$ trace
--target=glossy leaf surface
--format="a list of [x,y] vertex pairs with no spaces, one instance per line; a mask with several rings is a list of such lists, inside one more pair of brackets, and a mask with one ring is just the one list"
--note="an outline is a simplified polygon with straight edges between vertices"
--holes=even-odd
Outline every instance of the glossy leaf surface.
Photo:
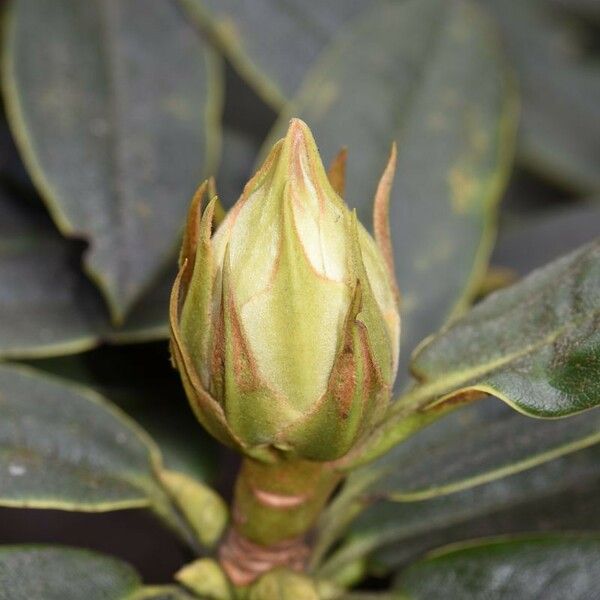
[[[560,420],[533,420],[514,411],[491,398],[454,411],[397,446],[378,460],[352,472],[341,492],[323,515],[320,528],[319,552],[323,552],[351,521],[374,501],[387,498],[401,502],[416,503],[416,513],[429,502],[436,506],[447,504],[452,505],[449,494],[477,487],[497,480],[501,492],[503,478],[535,467],[594,444],[600,441],[600,414],[596,411]],[[411,509],[398,509],[400,513],[410,513]],[[367,515],[377,510],[377,505],[372,509],[367,509]],[[479,493],[475,488],[472,497],[477,498]],[[381,533],[381,542],[385,541],[385,533]],[[435,504],[435,498],[441,498],[440,503]],[[394,531],[390,526],[387,533]]]
[[195,29],[188,23],[173,0],[149,4],[141,0],[90,0],[82,3],[71,0],[15,0],[10,11],[4,51],[4,87],[9,119],[25,162],[62,232],[89,240],[86,267],[104,293],[115,322],[120,322],[172,257],[191,195],[203,175],[209,153],[218,147],[214,140],[218,90],[210,79],[212,54]]
[[85,510],[108,510],[118,508],[148,506],[157,487],[153,475],[153,461],[157,460],[156,450],[142,430],[120,411],[111,407],[96,394],[83,388],[66,385],[60,380],[38,374],[32,370],[21,367],[0,366],[0,385],[2,401],[0,408],[1,469],[0,504],[7,506]]
[[137,572],[125,562],[90,551],[57,546],[47,546],[23,545],[21,546],[0,546],[0,597],[13,600],[31,600],[35,598],[51,600],[130,600],[134,598],[142,600],[191,600],[191,596],[175,586],[153,587],[144,587]]
[[600,400],[600,239],[530,274],[516,285],[491,295],[473,309],[463,318],[452,323],[419,348],[413,359],[412,370],[426,385],[440,386],[440,394],[460,395],[461,391],[476,390],[494,395],[525,414],[541,417],[561,417],[596,406]]
[[438,551],[408,569],[399,576],[397,600],[440,600],[450,598],[469,598],[475,600],[532,600],[542,598],[549,600],[562,600],[567,597],[576,600],[586,600],[595,596],[600,578],[600,537],[570,536],[557,536],[491,540],[453,546]]
[[596,501],[600,488],[600,474],[597,469],[600,448],[597,444],[591,448],[573,453],[523,472],[459,492],[419,502],[404,503],[378,502],[367,508],[352,525],[344,542],[319,571],[325,576],[334,574],[346,564],[371,556],[369,561],[373,570],[386,573],[399,567],[425,552],[447,543],[480,536],[546,530],[586,530],[600,528],[600,509]]
[[2,365],[0,371],[0,506],[97,512],[130,508],[149,508],[159,516],[190,546],[197,549],[198,542],[193,530],[174,506],[156,477],[156,473],[162,468],[160,453],[148,436],[126,415],[90,389],[72,384],[25,367]]

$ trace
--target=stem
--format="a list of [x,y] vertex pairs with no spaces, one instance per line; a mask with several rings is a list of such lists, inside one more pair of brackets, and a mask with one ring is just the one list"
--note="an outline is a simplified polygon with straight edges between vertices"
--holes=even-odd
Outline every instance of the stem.
[[341,477],[329,464],[291,459],[269,464],[246,457],[243,461],[236,483],[232,514],[233,522],[229,534],[222,544],[220,550],[221,563],[235,584],[246,585],[263,573],[276,566],[284,565],[296,570],[304,570],[309,551],[305,541],[306,535],[313,526],[328,499]]

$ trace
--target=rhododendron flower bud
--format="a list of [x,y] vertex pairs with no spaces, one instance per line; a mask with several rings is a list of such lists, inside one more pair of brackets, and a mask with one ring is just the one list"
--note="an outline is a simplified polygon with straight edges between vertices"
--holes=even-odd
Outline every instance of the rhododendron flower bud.
[[[310,130],[302,121],[292,120],[285,138],[276,143],[264,163],[245,188],[242,195],[213,235],[214,197],[202,212],[203,186],[192,203],[181,254],[180,271],[173,291],[171,315],[173,357],[192,405],[200,421],[218,439],[250,455],[265,456],[274,450],[314,461],[337,459],[347,453],[371,428],[388,403],[398,361],[399,343],[399,317],[389,247],[380,247],[335,192],[327,176]],[[381,200],[379,232],[387,229],[387,200]],[[389,165],[383,179],[391,180]]]

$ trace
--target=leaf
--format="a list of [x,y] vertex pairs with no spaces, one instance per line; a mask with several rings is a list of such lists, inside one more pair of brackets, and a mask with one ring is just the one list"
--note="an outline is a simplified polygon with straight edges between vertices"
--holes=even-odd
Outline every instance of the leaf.
[[184,473],[198,480],[208,482],[214,480],[217,463],[218,446],[198,423],[185,396],[179,376],[170,363],[168,345],[163,342],[125,347],[102,347],[87,353],[70,356],[26,361],[31,367],[73,381],[99,393],[122,409],[148,432],[160,449],[165,467]]
[[206,482],[214,481],[217,469],[219,447],[212,437],[200,426],[186,398],[179,376],[170,363],[168,344],[162,342],[131,347],[103,347],[87,354],[29,362],[32,366],[82,384],[98,392],[123,410],[150,435],[159,448],[162,456],[162,462],[165,467],[186,474],[195,479]]
[[89,0],[81,3],[70,0],[15,0],[10,11],[4,49],[4,88],[9,121],[29,170],[63,233],[90,240],[85,265],[107,299],[114,322],[121,323],[133,305],[151,284],[174,253],[189,200],[217,146],[216,123],[220,93],[215,79],[217,71],[214,55],[171,0],[149,4],[141,0]]
[[[429,433],[428,449],[417,452],[410,440],[396,448],[370,466],[371,472],[381,469],[377,483],[370,485],[368,492],[400,501],[414,501],[451,493],[458,490],[465,489],[527,469],[560,456],[600,442],[600,413],[573,416],[567,420],[547,420],[534,422],[518,414],[493,405],[484,407],[478,421],[472,418],[469,428],[463,425],[449,435],[435,439],[435,425]],[[456,415],[463,423],[473,416],[467,412]]]
[[596,500],[600,487],[600,475],[597,466],[600,455],[600,446],[596,445],[588,449],[576,452],[525,471],[467,490],[414,503],[379,502],[368,507],[351,526],[345,540],[318,571],[318,576],[329,577],[340,571],[346,565],[374,554],[370,561],[380,573],[396,569],[412,559],[440,545],[476,536],[548,530],[597,528],[600,517],[600,508]]
[[80,388],[67,386],[58,380],[42,376],[29,369],[13,366],[0,366],[1,410],[2,479],[0,503],[5,506],[26,506],[34,508],[54,508],[86,510],[108,510],[118,508],[149,506],[150,500],[149,493],[155,485],[153,471],[151,454],[156,452],[147,436],[119,411],[111,408],[96,394]]
[[593,242],[533,273],[516,285],[491,295],[462,318],[450,324],[419,348],[413,358],[413,373],[431,389],[435,387],[442,398],[455,397],[468,391],[481,391],[497,397],[524,414],[541,417],[561,417],[596,406],[600,400],[600,238]]
[[216,544],[223,533],[228,521],[228,508],[224,501],[214,490],[185,474],[165,469],[160,472],[161,480],[176,504],[185,516],[187,520],[194,529],[197,537],[204,547],[212,547]]
[[[397,569],[399,560],[402,564],[441,545],[474,537],[540,531],[577,531],[586,532],[599,530],[600,512],[597,501],[600,490],[600,482],[596,471],[594,483],[577,481],[569,475],[571,488],[560,494],[551,494],[524,498],[524,502],[513,507],[496,510],[475,518],[485,512],[478,509],[479,501],[471,504],[474,513],[456,524],[444,528],[434,529],[427,534],[383,548],[372,557],[372,561],[380,573],[382,568],[387,571]],[[578,452],[564,459],[563,469],[568,469],[574,465],[571,456],[576,459]],[[556,468],[553,475],[559,480],[564,478],[565,471]],[[407,506],[395,504],[395,508]],[[554,466],[554,461],[547,464]]]
[[221,161],[216,179],[218,195],[226,209],[230,209],[240,196],[246,184],[254,173],[253,168],[255,159],[259,151],[259,144],[254,138],[247,134],[230,127],[225,127],[223,131],[223,144]]
[[168,339],[169,331],[167,315],[170,294],[176,274],[176,262],[174,258],[165,270],[164,268],[153,284],[144,295],[132,308],[125,322],[120,327],[110,326],[102,338],[116,344],[128,344]]
[[94,288],[76,268],[79,253],[77,246],[62,239],[43,212],[0,191],[0,356],[42,356],[50,354],[76,352],[94,346],[97,340],[97,332],[107,325],[106,313],[101,300]]
[[115,328],[109,322],[107,312],[97,291],[83,274],[79,266],[81,251],[80,244],[62,238],[46,214],[36,204],[0,191],[0,320],[0,358],[34,358],[79,352],[98,345],[103,339],[118,343],[128,343],[168,337],[166,317],[170,290],[173,280],[170,273],[134,307],[130,316],[121,328]]
[[581,13],[581,15],[592,19],[600,19],[600,6],[596,0],[546,0],[547,3],[559,8],[574,12],[575,13]]
[[323,515],[320,525],[315,564],[319,562],[329,546],[337,539],[355,518],[376,500],[389,499],[400,502],[419,502],[465,490],[515,474],[600,442],[600,411],[558,420],[531,420],[490,398],[458,409],[414,435],[376,461],[352,472],[348,478],[344,488]]
[[386,163],[392,140],[398,144],[398,166],[391,201],[390,223],[395,254],[396,273],[402,296],[402,344],[398,384],[405,384],[408,356],[417,342],[440,326],[449,315],[467,305],[484,271],[491,247],[496,206],[509,167],[515,123],[514,98],[495,39],[495,32],[475,5],[459,0],[412,0],[375,8],[336,40],[310,72],[299,94],[279,120],[272,137],[280,136],[290,116],[301,116],[311,125],[326,161],[335,156],[340,146],[348,147],[346,193],[349,206],[355,206],[363,223],[371,223],[372,201],[378,179]]
[[593,240],[597,235],[600,222],[600,199],[592,198],[584,202],[581,202],[567,208],[556,209],[537,217],[518,218],[513,227],[500,228],[498,239],[492,258],[492,264],[504,266],[517,270],[519,274],[524,275],[535,268],[542,267],[547,263]]
[[579,190],[600,190],[600,172],[598,168],[598,157],[600,153],[600,70],[596,60],[581,58],[583,51],[579,44],[575,43],[571,23],[562,23],[548,10],[547,2],[528,0],[482,0],[496,18],[501,26],[507,49],[518,74],[522,99],[522,119],[519,154],[523,161],[548,178]]
[[176,580],[199,596],[205,596],[213,600],[232,600],[233,596],[228,578],[220,566],[215,560],[208,558],[201,558],[182,567],[175,575]]
[[535,599],[556,600],[568,598],[575,600],[587,600],[597,592],[600,575],[600,536],[555,535],[506,539],[494,539],[454,545],[437,551],[404,571],[398,579],[397,599],[405,600],[461,598],[493,600]]
[[28,545],[0,546],[0,589],[11,595],[1,597],[13,600],[31,600],[35,598],[50,600],[139,600],[193,600],[191,596],[175,586],[151,587],[144,587],[137,572],[126,563],[114,558],[86,550],[56,546]]
[[203,26],[209,28],[232,63],[266,101],[278,108],[296,91],[307,69],[343,25],[373,3],[366,0],[336,0],[325,2],[293,0],[282,3],[276,0],[246,0],[242,2],[235,0],[180,0],[191,16]]
[[59,379],[45,376],[25,367],[0,366],[0,506],[85,511],[93,512],[142,507],[151,508],[192,546],[197,544],[189,526],[174,508],[154,475],[160,467],[160,454],[148,436],[117,408],[112,407],[97,394],[82,387],[67,384]]

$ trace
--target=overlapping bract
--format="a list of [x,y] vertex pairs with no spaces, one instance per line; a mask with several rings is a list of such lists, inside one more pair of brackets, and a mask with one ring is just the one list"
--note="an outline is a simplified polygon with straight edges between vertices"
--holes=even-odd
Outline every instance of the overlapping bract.
[[202,210],[202,200],[209,186],[203,183],[191,205],[180,258],[180,271],[173,289],[171,307],[172,353],[188,396],[199,420],[217,439],[255,457],[269,458],[274,449],[310,460],[332,460],[344,455],[368,432],[387,405],[397,365],[399,348],[399,319],[396,289],[385,239],[390,166],[384,175],[386,183],[378,192],[377,228],[381,250],[332,188],[310,131],[302,121],[292,120],[286,137],[275,145],[264,164],[246,186],[241,197],[212,236],[216,197]]

